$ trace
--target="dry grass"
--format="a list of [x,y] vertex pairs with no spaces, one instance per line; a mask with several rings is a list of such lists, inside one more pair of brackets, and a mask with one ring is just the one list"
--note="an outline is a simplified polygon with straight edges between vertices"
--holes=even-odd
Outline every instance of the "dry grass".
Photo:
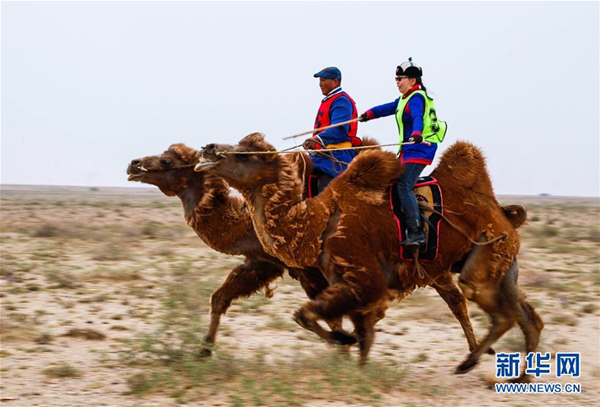
[[73,328],[63,335],[69,337],[80,338],[88,340],[102,340],[106,339],[106,335],[96,330],[87,328],[79,329],[81,328]]
[[[234,303],[223,318],[212,358],[197,358],[208,323],[210,296],[240,259],[222,255],[206,248],[182,220],[180,201],[155,194],[148,196],[128,192],[108,196],[102,188],[65,195],[55,194],[50,197],[2,195],[0,293],[2,299],[1,342],[3,394],[8,388],[26,405],[83,405],[90,396],[84,389],[102,391],[101,401],[108,405],[185,403],[189,405],[324,405],[328,403],[374,405],[475,405],[483,399],[494,405],[489,391],[481,385],[481,375],[487,372],[488,355],[474,373],[459,377],[451,372],[467,353],[465,337],[444,302],[430,289],[420,290],[399,303],[392,304],[387,317],[377,325],[377,337],[370,363],[363,371],[356,366],[356,348],[346,357],[291,321],[292,311],[306,300],[297,282],[287,277],[279,282],[273,298],[268,300],[261,293]],[[598,316],[600,295],[598,207],[564,204],[529,204],[529,224],[521,230],[520,283],[546,324],[540,350],[575,350],[579,331],[590,327]],[[64,378],[60,400],[27,397],[27,385],[44,387],[54,379]],[[493,347],[499,352],[523,351],[523,336],[514,328]],[[488,316],[471,303],[470,312],[478,338],[483,337],[489,325]],[[584,400],[561,398],[561,405],[586,405],[598,384],[589,380]],[[548,400],[515,397],[509,402],[515,405],[548,404]],[[69,360],[77,354],[78,365],[52,364],[57,360]],[[46,382],[39,383],[39,374],[49,365]],[[468,387],[470,402],[462,389]],[[598,375],[597,363],[590,371]]]
[[63,364],[45,369],[41,372],[49,377],[54,378],[76,378],[82,376],[81,371],[68,364],[64,363]]

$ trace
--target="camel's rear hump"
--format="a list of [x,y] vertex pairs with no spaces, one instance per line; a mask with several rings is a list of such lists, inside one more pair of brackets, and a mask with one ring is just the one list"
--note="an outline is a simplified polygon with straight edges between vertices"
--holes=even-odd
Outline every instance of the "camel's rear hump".
[[480,149],[471,143],[464,141],[457,141],[446,150],[441,157],[439,164],[432,175],[437,178],[436,174],[451,175],[452,181],[452,185],[458,189],[466,188],[472,190],[476,190],[483,193],[492,193],[492,186],[490,177],[487,168],[484,156]]

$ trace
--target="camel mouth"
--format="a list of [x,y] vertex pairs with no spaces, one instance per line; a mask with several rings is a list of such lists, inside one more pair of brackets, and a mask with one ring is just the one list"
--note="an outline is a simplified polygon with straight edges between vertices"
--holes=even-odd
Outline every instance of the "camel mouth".
[[195,172],[199,172],[202,171],[207,168],[212,167],[218,164],[218,162],[210,161],[202,161],[195,165],[194,170]]
[[144,174],[142,173],[140,174],[129,174],[128,179],[128,181],[140,181],[144,176]]

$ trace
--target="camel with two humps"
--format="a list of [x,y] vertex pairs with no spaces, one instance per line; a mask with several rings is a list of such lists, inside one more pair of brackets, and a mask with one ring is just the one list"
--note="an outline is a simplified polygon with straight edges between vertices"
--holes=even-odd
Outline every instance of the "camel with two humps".
[[[258,132],[245,137],[237,146],[212,144],[202,150],[202,161],[195,170],[208,171],[221,177],[241,192],[249,206],[255,230],[266,252],[297,268],[318,267],[329,282],[329,286],[295,313],[295,321],[331,343],[341,339],[345,332],[332,333],[322,328],[318,321],[346,316],[352,320],[360,349],[360,363],[365,364],[375,336],[374,324],[385,314],[389,300],[402,297],[419,287],[431,285],[438,289],[450,289],[454,285],[451,269],[459,271],[459,284],[465,296],[479,305],[491,318],[492,325],[488,334],[481,343],[476,344],[465,361],[456,369],[456,373],[465,373],[474,367],[483,353],[516,323],[525,335],[527,352],[535,351],[544,324],[518,287],[517,255],[521,241],[517,229],[524,221],[524,211],[503,208],[496,200],[483,155],[473,144],[458,141],[448,149],[431,175],[437,179],[443,191],[446,219],[455,226],[440,229],[440,252],[436,260],[429,263],[403,261],[399,258],[397,226],[392,216],[387,198],[389,185],[401,175],[402,167],[393,153],[374,150],[365,152],[356,157],[345,172],[332,181],[328,188],[314,199],[303,200],[297,156],[259,153],[276,150]],[[260,154],[235,155],[239,152],[256,152]]]
[[[241,198],[230,195],[230,188],[222,178],[206,173],[193,172],[193,168],[198,162],[198,151],[181,143],[172,145],[162,154],[132,160],[128,166],[127,171],[129,180],[154,185],[164,194],[171,197],[176,196],[180,198],[183,207],[185,220],[203,242],[216,251],[227,254],[244,256],[244,262],[233,269],[222,284],[211,296],[210,324],[204,339],[200,355],[205,356],[209,355],[214,344],[221,319],[234,300],[248,297],[263,289],[267,299],[273,296],[272,282],[283,276],[286,266],[282,261],[264,251],[254,231],[249,211]],[[293,268],[287,268],[290,276],[299,281],[307,296],[313,298],[329,285],[317,268],[309,268],[301,271]],[[341,321],[328,321],[333,330],[341,327]]]
[[[223,283],[211,296],[211,316],[209,328],[204,340],[203,354],[207,355],[214,344],[221,317],[235,299],[247,297],[263,289],[267,298],[272,296],[271,283],[283,275],[285,266],[282,261],[265,252],[257,237],[253,227],[249,209],[239,197],[231,196],[229,186],[221,177],[205,172],[195,172],[191,169],[198,163],[199,158],[198,151],[183,144],[174,144],[161,154],[132,160],[128,166],[129,180],[154,185],[166,195],[179,197],[183,205],[185,221],[208,246],[222,253],[245,256],[244,263],[234,268]],[[466,300],[452,281],[444,283],[441,278],[434,286],[439,295],[444,299],[461,325],[466,336],[470,351],[478,345],[466,308]],[[288,267],[288,272],[292,278],[299,280],[308,297],[313,299],[329,285],[317,268],[300,269]],[[310,159],[296,161],[304,179],[312,170]],[[341,319],[327,321],[334,333],[341,330]],[[376,145],[377,141],[365,137],[363,145]],[[353,343],[355,339],[351,338],[347,341]]]

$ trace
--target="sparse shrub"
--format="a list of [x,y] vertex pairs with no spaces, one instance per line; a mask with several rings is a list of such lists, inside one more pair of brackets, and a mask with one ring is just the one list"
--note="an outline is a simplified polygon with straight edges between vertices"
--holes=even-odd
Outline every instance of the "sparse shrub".
[[414,357],[411,361],[413,363],[419,363],[424,362],[428,360],[428,358],[427,354],[423,353],[419,353],[418,355]]
[[600,229],[597,227],[593,227],[588,230],[587,238],[591,241],[597,243],[600,242]]
[[59,378],[66,378],[81,377],[81,372],[77,369],[68,364],[64,363],[58,366],[48,368],[42,371],[42,373],[50,377]]
[[49,288],[64,288],[73,289],[79,287],[79,285],[76,280],[73,274],[67,272],[59,271],[54,272],[45,276],[51,282],[56,284]]
[[55,237],[59,235],[60,231],[59,227],[53,224],[49,223],[44,223],[34,231],[33,236],[36,237]]
[[101,261],[115,261],[124,260],[129,257],[129,253],[126,245],[120,244],[116,242],[110,242],[100,249],[95,252],[92,257],[94,260]]
[[539,233],[544,237],[553,237],[558,236],[560,230],[556,227],[550,226],[551,224],[550,222],[539,229]]
[[33,283],[29,283],[27,284],[26,285],[26,289],[29,291],[38,291],[40,290],[40,286],[37,284]]
[[582,307],[582,312],[587,313],[594,313],[600,309],[600,308],[597,304],[593,303],[589,303],[591,304],[587,304]]
[[576,318],[570,315],[567,315],[563,314],[561,315],[557,315],[553,316],[551,320],[553,323],[562,324],[570,326],[575,326],[579,323],[578,322]]
[[138,373],[128,378],[127,378],[126,382],[130,390],[130,394],[140,395],[146,392],[152,388],[152,384],[149,378],[146,374],[142,373]]
[[93,329],[86,328],[86,329],[73,328],[63,335],[64,336],[82,338],[88,340],[102,340],[106,339],[106,335],[100,332]]
[[53,341],[53,337],[49,334],[45,333],[46,334],[42,334],[35,339],[35,341],[36,343],[44,345],[44,344],[48,344]]
[[161,224],[153,221],[150,221],[145,224],[142,228],[141,233],[142,235],[148,238],[153,238],[157,237]]

